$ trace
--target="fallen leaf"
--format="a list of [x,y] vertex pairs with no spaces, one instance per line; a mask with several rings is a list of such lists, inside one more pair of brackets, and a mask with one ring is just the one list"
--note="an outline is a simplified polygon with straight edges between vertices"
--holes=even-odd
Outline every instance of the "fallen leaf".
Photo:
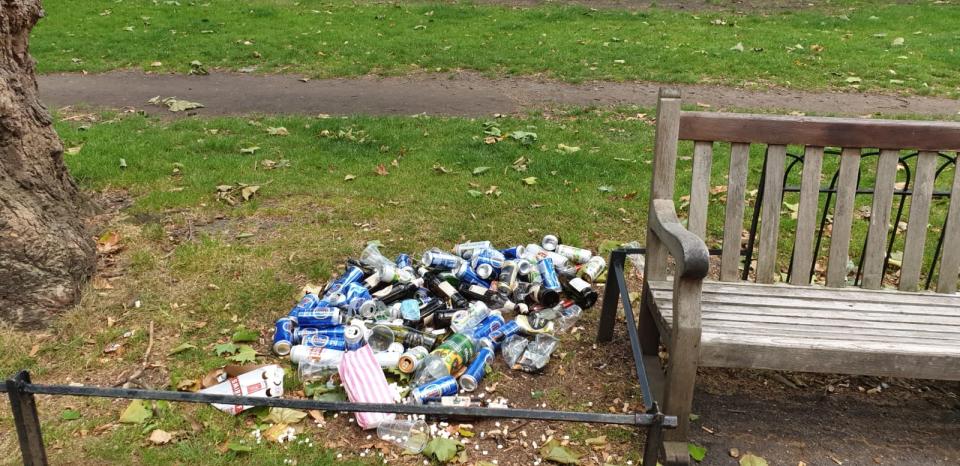
[[355,177],[357,176],[350,174],[348,174],[344,177],[344,181],[351,181],[357,178]]
[[241,189],[241,195],[245,201],[248,200],[259,190],[260,186],[256,185],[246,186]]
[[491,169],[487,166],[481,166],[473,169],[472,172],[473,175],[479,175]]
[[220,356],[224,354],[232,354],[238,351],[239,347],[231,342],[224,343],[215,345],[214,350],[217,355]]
[[540,454],[543,459],[563,464],[579,464],[579,455],[562,445],[555,438],[545,444],[539,451]]
[[892,41],[891,45],[894,46],[903,46],[906,40],[902,37],[897,37]]
[[576,146],[568,146],[562,143],[557,146],[560,151],[569,154],[577,152],[581,150],[580,147]]
[[162,445],[168,443],[173,439],[173,435],[163,430],[159,429],[154,429],[151,433],[148,439],[149,442],[155,445]]
[[177,391],[187,391],[191,392],[200,390],[201,386],[200,382],[198,380],[190,379],[183,379],[178,382],[176,386]]
[[288,424],[279,423],[275,424],[263,432],[263,436],[269,440],[275,442],[281,443],[287,435]]
[[511,133],[509,135],[510,138],[516,140],[524,145],[531,145],[537,141],[538,137],[536,133],[518,130]]
[[76,146],[65,149],[64,152],[67,155],[75,155],[79,154],[83,146],[83,144]]
[[92,281],[92,287],[96,290],[108,290],[115,288],[109,282],[109,281],[102,277],[94,277]]
[[386,168],[384,164],[380,163],[382,164],[378,164],[375,170],[376,174],[381,176],[385,176],[389,175],[389,173]]
[[196,345],[189,343],[183,343],[175,347],[167,354],[172,355],[182,353],[191,349],[197,349]]
[[705,447],[698,445],[694,443],[688,443],[688,451],[691,458],[698,462],[702,462],[706,455],[707,451]]
[[153,61],[155,62],[151,62],[150,65],[152,67],[160,67],[163,65],[162,62],[158,61]]
[[266,131],[271,135],[280,136],[288,136],[289,134],[288,130],[284,127],[268,127]]
[[239,329],[233,333],[231,341],[235,343],[251,342],[255,342],[259,338],[259,334],[256,330],[246,329]]
[[136,399],[131,401],[129,405],[125,409],[119,418],[119,422],[127,424],[138,424],[142,423],[152,416],[153,414],[151,409],[147,408],[143,400]]
[[109,254],[122,248],[119,244],[121,237],[116,231],[108,231],[98,238],[96,246],[97,252],[101,254]]
[[598,187],[598,190],[602,192],[613,192],[614,190],[614,188],[610,186],[606,185],[602,185]]
[[435,437],[428,443],[422,452],[425,456],[434,458],[443,463],[450,461],[456,456],[459,449],[464,448],[460,441],[448,438]]
[[764,458],[750,454],[745,454],[740,458],[739,463],[740,466],[769,466],[767,462]]
[[251,347],[247,345],[240,345],[237,353],[227,358],[228,360],[239,363],[243,363],[254,362],[256,358],[256,351]]
[[295,424],[299,422],[307,416],[307,412],[288,408],[276,407],[271,407],[268,415],[265,420],[279,424]]
[[227,450],[239,453],[245,453],[253,451],[253,447],[249,445],[231,441],[226,444],[226,450]]
[[522,182],[527,185],[534,185],[538,182],[536,177],[528,177],[522,179]]
[[253,154],[261,148],[258,146],[252,146],[250,147],[242,148],[238,151],[242,154]]
[[205,107],[201,103],[178,99],[171,97],[162,101],[167,107],[169,111],[174,112],[179,112]]
[[739,52],[743,52],[745,48],[741,41],[737,43],[737,44],[730,48],[730,50]]
[[584,442],[587,445],[602,445],[607,443],[607,440],[605,435],[601,435],[601,436],[586,439]]
[[862,79],[860,77],[852,76],[850,77],[848,77],[844,80],[848,83],[858,83],[862,82]]
[[65,409],[61,415],[61,419],[69,421],[74,420],[80,419],[81,415],[79,411],[72,409]]
[[471,196],[476,198],[484,196],[483,195],[483,193],[479,191],[475,190],[468,190],[467,193]]

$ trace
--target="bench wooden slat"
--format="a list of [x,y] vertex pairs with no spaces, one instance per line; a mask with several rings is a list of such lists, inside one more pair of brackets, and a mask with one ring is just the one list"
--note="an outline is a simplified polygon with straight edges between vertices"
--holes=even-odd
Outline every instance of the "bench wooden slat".
[[864,342],[857,345],[845,340],[811,340],[804,338],[759,337],[747,340],[734,336],[706,333],[701,337],[700,362],[703,366],[766,369],[809,372],[856,374],[879,376],[921,378],[944,380],[960,380],[960,371],[955,370],[960,351],[931,345],[892,346],[888,344]]
[[904,247],[899,287],[903,291],[915,291],[918,287],[923,259],[925,242],[928,230],[929,213],[933,190],[936,160],[938,156],[936,152],[922,151],[918,155],[913,193],[911,197],[909,218]]
[[713,143],[705,141],[696,141],[694,147],[691,188],[689,203],[688,230],[705,240],[706,234],[707,217],[709,205],[708,199],[711,182],[711,176]]
[[835,207],[830,239],[830,250],[828,259],[826,285],[830,287],[846,287],[847,267],[856,190],[858,181],[861,152],[860,148],[844,148],[841,155]]
[[[957,289],[958,274],[960,274],[960,249],[953,244],[950,239],[960,238],[960,175],[955,167],[951,193],[951,200],[944,231],[945,239],[937,284],[937,293],[955,293]],[[953,154],[959,156],[960,154]]]
[[862,287],[866,289],[877,289],[881,288],[884,269],[883,265],[887,246],[890,219],[898,165],[899,161],[899,150],[882,150],[879,156],[876,172],[873,203],[870,215],[870,221],[865,252],[863,260],[863,268]]
[[[830,289],[828,294],[822,286],[790,286],[778,284],[769,285],[741,282],[730,283],[708,280],[703,283],[705,292],[730,294],[738,296],[778,296],[807,299],[812,302],[827,301],[856,301],[880,305],[887,304],[929,304],[933,306],[960,306],[960,297],[953,295],[948,295],[924,292],[903,292],[892,289],[866,290],[854,287],[839,289]],[[653,286],[671,288],[671,281],[650,281]]]
[[711,333],[721,333],[733,335],[755,335],[804,336],[812,338],[831,339],[848,339],[852,341],[866,341],[885,342],[889,344],[906,343],[939,344],[960,346],[960,336],[940,335],[930,336],[907,330],[862,329],[855,333],[842,328],[806,326],[795,324],[733,322],[718,320],[710,320],[705,322],[706,330]]
[[811,272],[815,258],[814,245],[814,238],[816,231],[816,217],[819,207],[819,192],[821,179],[823,156],[823,147],[807,146],[804,153],[801,186],[790,280],[791,285],[809,285]]
[[960,123],[948,122],[885,120],[842,118],[804,117],[706,112],[683,112],[680,119],[679,138],[683,140],[697,140],[790,145],[794,144],[827,147],[864,147],[885,149],[946,150],[960,150]]
[[[783,308],[808,309],[815,309],[833,312],[863,312],[880,315],[915,315],[949,319],[960,318],[960,309],[956,306],[897,303],[886,303],[882,306],[873,303],[847,299],[833,300],[815,300],[784,295],[776,296],[758,294],[750,295],[740,295],[728,293],[719,293],[708,289],[703,298],[703,302],[734,305],[741,304],[752,306],[769,306]],[[668,301],[672,299],[670,290],[653,288],[654,296],[661,301]]]
[[721,260],[720,277],[721,281],[735,281],[739,279],[739,266],[741,259],[741,238],[745,205],[745,198],[750,146],[746,144],[735,143],[731,145],[730,163],[728,176],[727,199],[725,214],[724,231]]
[[786,156],[786,145],[770,145],[767,149],[763,202],[761,208],[761,228],[759,236],[758,264],[756,274],[756,281],[760,283],[773,283],[777,272],[777,255],[783,182]]

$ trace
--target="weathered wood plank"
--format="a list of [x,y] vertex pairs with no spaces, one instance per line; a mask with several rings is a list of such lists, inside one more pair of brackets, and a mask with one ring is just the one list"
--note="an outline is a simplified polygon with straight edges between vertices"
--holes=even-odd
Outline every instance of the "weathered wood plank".
[[837,341],[830,345],[820,341],[810,343],[803,339],[761,338],[747,340],[738,337],[703,333],[701,340],[701,350],[700,365],[714,367],[752,368],[825,373],[838,373],[947,380],[960,380],[960,365],[956,364],[960,351],[942,351],[934,346],[917,346],[896,351],[881,343],[852,345],[848,342]]
[[786,146],[780,145],[769,145],[767,151],[763,201],[761,208],[761,228],[759,236],[759,246],[757,262],[756,281],[760,283],[773,283],[777,273],[777,255],[783,182],[786,156]]
[[[849,311],[875,313],[879,315],[915,315],[930,316],[934,318],[960,318],[960,307],[954,306],[937,306],[919,303],[885,303],[881,306],[874,303],[851,300],[837,299],[833,300],[825,299],[817,300],[785,296],[767,295],[742,295],[722,293],[714,293],[704,289],[702,301],[705,305],[720,304],[741,305],[745,307],[772,307],[822,310],[837,313],[841,313]],[[653,295],[658,302],[668,302],[672,300],[671,290],[653,290]]]
[[921,268],[923,264],[924,247],[928,230],[929,211],[934,187],[935,165],[938,156],[936,152],[922,151],[918,155],[915,180],[913,184],[913,193],[911,197],[908,225],[904,244],[903,259],[900,277],[899,289],[906,291],[916,291],[920,280]]
[[[679,91],[661,88],[657,111],[657,124],[655,140],[653,167],[653,174],[650,197],[648,208],[649,215],[653,215],[653,201],[659,199],[673,199],[675,185],[678,129],[681,110],[680,106],[681,102]],[[645,269],[645,277],[652,279],[660,279],[666,276],[667,256],[666,248],[649,227],[649,221],[646,238],[647,246]]]
[[[858,288],[830,289],[820,286],[789,286],[780,284],[770,285],[741,282],[732,283],[713,281],[704,281],[703,293],[712,294],[722,293],[746,296],[779,296],[801,298],[813,301],[825,300],[830,301],[859,301],[883,305],[888,303],[909,304],[928,304],[936,306],[947,306],[951,307],[960,305],[960,296],[939,294],[924,292],[904,292],[890,289],[872,290],[865,290]],[[665,289],[672,290],[672,280],[647,282],[653,290]]]
[[741,234],[743,230],[743,221],[745,206],[745,198],[750,145],[737,143],[731,145],[730,163],[728,175],[727,200],[725,211],[724,233],[722,247],[720,277],[721,281],[735,281],[739,279],[739,266],[741,259]]
[[864,329],[854,332],[841,328],[808,326],[793,324],[784,324],[765,322],[739,322],[709,319],[705,317],[702,322],[704,332],[723,334],[798,336],[802,335],[808,338],[859,341],[870,341],[885,342],[892,345],[914,342],[928,344],[960,345],[960,337],[956,334],[941,334],[923,333],[906,330]]
[[711,175],[713,142],[696,141],[694,147],[691,188],[690,193],[688,223],[688,230],[700,237],[701,239],[706,240],[706,229],[709,204],[709,190],[711,186]]
[[863,268],[862,287],[866,289],[880,289],[884,275],[883,264],[886,253],[890,220],[899,156],[899,150],[882,150],[879,156],[876,174],[873,203],[870,215],[870,222],[865,253],[863,259]]
[[860,148],[844,148],[841,155],[835,207],[831,233],[830,248],[828,259],[826,284],[830,287],[846,287],[847,269],[855,196],[858,182],[861,153]]
[[943,254],[940,266],[937,284],[937,293],[956,293],[957,288],[958,274],[960,274],[960,249],[954,245],[960,244],[960,174],[955,166],[954,177],[951,190],[951,201],[945,226]]
[[802,117],[706,112],[683,112],[680,123],[679,136],[682,140],[724,141],[730,142],[778,144],[786,145],[797,144],[830,147],[865,147],[885,149],[946,150],[960,150],[960,123],[816,117]]
[[819,207],[819,194],[824,148],[813,146],[806,146],[803,161],[803,168],[792,264],[790,276],[790,285],[809,285],[811,272],[815,258],[814,245],[814,239],[816,232],[816,218]]
[[687,438],[689,433],[689,416],[691,412],[698,361],[700,352],[701,322],[700,295],[701,279],[679,278],[676,283],[673,297],[675,305],[670,343],[670,359],[667,371],[664,404],[664,412],[676,415],[678,419],[678,429],[668,431],[665,435],[668,440],[682,440]]

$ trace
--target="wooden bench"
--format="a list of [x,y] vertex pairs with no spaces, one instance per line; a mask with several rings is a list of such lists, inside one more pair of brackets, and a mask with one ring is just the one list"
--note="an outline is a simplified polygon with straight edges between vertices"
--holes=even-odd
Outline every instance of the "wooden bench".
[[[941,240],[932,261],[925,250],[930,232],[928,224],[937,176],[955,164],[955,151],[960,150],[960,123],[797,117],[681,111],[679,92],[661,89],[657,112],[656,134],[648,225],[645,282],[638,325],[643,354],[656,355],[661,342],[669,351],[662,411],[677,416],[681,427],[667,433],[669,440],[686,440],[697,366],[751,368],[950,380],[960,380],[960,297],[955,293],[960,269],[960,176],[956,176],[938,196],[949,194],[949,206],[938,203],[946,215]],[[781,230],[786,169],[790,151],[802,152],[799,194],[795,227]],[[742,257],[753,254],[753,239],[742,245],[750,166],[761,171],[758,231],[755,263]],[[889,264],[892,236],[898,231],[890,225],[895,195],[911,197],[899,276]],[[867,225],[861,254],[850,254],[857,195],[872,194],[872,202]],[[707,238],[708,213],[711,209],[711,173],[724,173],[725,206],[713,205],[714,215],[724,224],[722,238]],[[680,220],[674,203],[682,197],[675,187],[677,176],[691,179],[686,226]],[[831,189],[821,187],[826,148],[840,160]],[[828,219],[824,210],[833,207],[829,246],[821,247],[817,234],[818,218]],[[935,292],[921,292],[924,259],[938,269]],[[692,140],[690,172],[678,172],[678,146]],[[898,182],[898,164],[912,173],[909,190]],[[716,149],[729,147],[729,164],[713,164]],[[715,245],[720,264],[711,263],[706,239]],[[851,258],[861,262],[853,283],[849,283]],[[825,269],[811,284],[815,268]],[[877,157],[865,164],[868,152]]]

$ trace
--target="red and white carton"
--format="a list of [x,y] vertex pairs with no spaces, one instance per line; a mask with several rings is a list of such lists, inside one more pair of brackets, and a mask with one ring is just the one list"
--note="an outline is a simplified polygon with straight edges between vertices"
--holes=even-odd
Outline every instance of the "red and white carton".
[[[281,398],[283,393],[284,370],[278,365],[266,365],[234,377],[229,377],[222,383],[200,390],[200,393],[245,396]],[[235,405],[214,403],[213,406],[222,411],[235,415],[253,407],[249,405]]]

